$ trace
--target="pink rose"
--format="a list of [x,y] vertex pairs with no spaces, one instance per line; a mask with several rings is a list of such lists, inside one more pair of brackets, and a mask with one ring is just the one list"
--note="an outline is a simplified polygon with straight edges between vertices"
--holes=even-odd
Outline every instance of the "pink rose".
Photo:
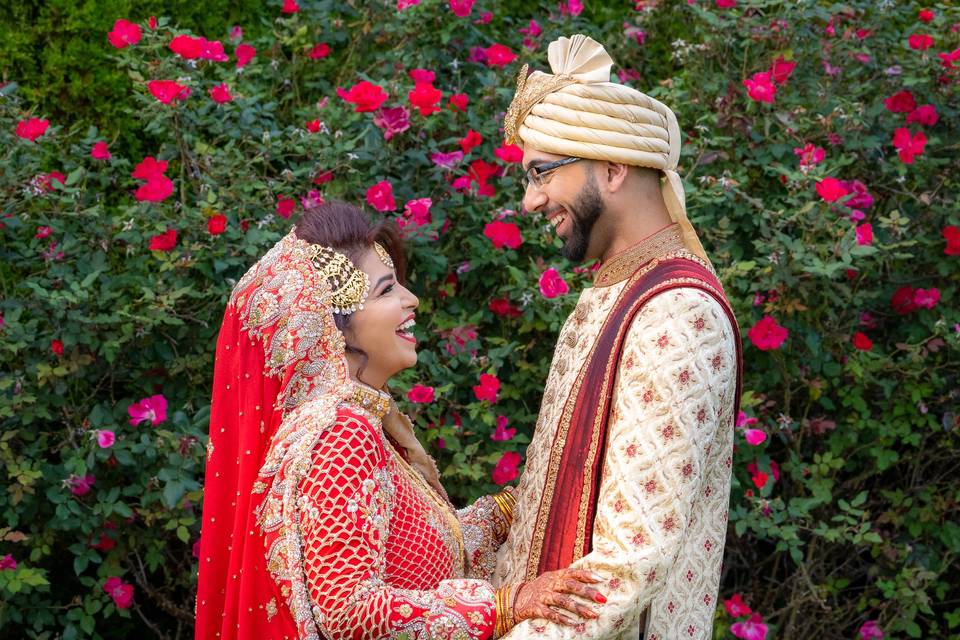
[[752,610],[747,604],[743,602],[742,597],[740,593],[735,593],[731,598],[724,601],[724,606],[727,612],[731,617],[736,618],[751,614]]
[[749,97],[756,102],[773,103],[777,89],[773,84],[770,71],[756,73],[748,79],[742,81],[743,86],[746,87]]
[[65,484],[70,490],[72,494],[79,497],[89,493],[96,479],[92,474],[87,474],[83,477],[73,474],[66,480]]
[[366,202],[379,212],[394,211],[396,208],[392,185],[389,181],[384,180],[375,184],[368,189],[366,193]]
[[392,137],[409,129],[410,125],[409,112],[405,107],[401,106],[386,108],[379,109],[374,118],[374,124],[384,131],[384,139],[389,141]]
[[494,43],[485,49],[486,59],[486,65],[493,67],[504,67],[516,59],[517,55],[509,48],[499,43]]
[[131,417],[129,422],[132,426],[136,426],[144,422],[150,422],[154,427],[167,419],[167,409],[168,405],[167,401],[163,395],[155,395],[128,406],[128,413]]
[[475,0],[448,0],[448,4],[451,11],[458,17],[468,17],[472,11]]
[[137,44],[141,39],[142,35],[140,26],[125,19],[119,19],[115,21],[113,28],[107,35],[109,43],[116,48],[120,49]]
[[108,430],[98,430],[95,432],[98,445],[102,448],[109,448],[115,443],[115,432]]
[[503,454],[496,464],[491,475],[493,482],[499,485],[502,485],[512,481],[518,476],[518,468],[523,458],[519,453],[512,451],[508,451]]
[[748,332],[748,337],[755,347],[763,351],[779,349],[787,339],[789,333],[787,329],[777,323],[773,317],[769,316],[764,316],[761,320],[754,325]]
[[0,559],[0,570],[15,570],[17,567],[17,563],[11,554],[7,554]]
[[939,301],[940,297],[940,293],[938,289],[934,287],[927,289],[923,289],[919,288],[915,290],[913,298],[913,303],[919,308],[933,309]]
[[885,636],[883,631],[876,620],[870,620],[863,623],[859,630],[860,640],[883,640]]
[[915,156],[923,154],[927,140],[926,136],[921,130],[911,135],[908,128],[897,128],[894,133],[892,143],[897,150],[901,161],[906,164],[912,164]]
[[112,155],[109,151],[107,143],[103,141],[98,141],[93,146],[90,153],[91,158],[104,161],[111,159]]
[[403,214],[405,218],[409,220],[418,227],[432,223],[432,217],[430,213],[430,209],[432,205],[432,198],[421,198],[408,201],[405,205]]
[[871,223],[865,223],[856,227],[855,232],[858,245],[864,246],[872,244],[874,238]]
[[551,267],[543,272],[539,280],[539,286],[541,294],[546,298],[551,299],[566,294],[569,290],[568,285],[555,268]]
[[511,144],[504,144],[494,150],[494,155],[505,163],[518,163],[522,162],[523,155],[523,151],[519,146]]
[[763,622],[762,617],[758,614],[753,614],[747,621],[739,622],[733,624],[730,629],[731,632],[734,636],[743,640],[765,640],[768,632],[768,627]]
[[126,609],[132,606],[134,594],[134,587],[124,582],[118,577],[114,576],[105,580],[102,586],[104,591],[112,598],[117,608],[122,609]]
[[282,13],[287,14],[292,14],[296,13],[300,11],[300,7],[296,0],[284,0],[281,10]]
[[757,429],[744,429],[744,437],[749,444],[753,446],[757,446],[765,441],[768,435],[763,430]]
[[235,55],[237,59],[236,66],[237,69],[241,69],[247,65],[256,55],[256,49],[252,45],[246,44],[239,44],[235,50]]
[[925,104],[918,107],[909,113],[906,120],[908,124],[915,122],[923,126],[935,126],[939,119],[939,116],[935,106],[931,104]]
[[496,417],[496,427],[494,432],[491,436],[492,441],[509,441],[516,435],[516,428],[507,428],[509,421],[507,417],[501,415]]

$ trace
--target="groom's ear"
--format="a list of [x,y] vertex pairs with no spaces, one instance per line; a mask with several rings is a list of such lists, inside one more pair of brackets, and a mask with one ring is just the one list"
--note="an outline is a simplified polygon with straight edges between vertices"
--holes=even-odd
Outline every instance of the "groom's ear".
[[603,179],[605,190],[611,193],[615,193],[621,189],[625,183],[629,170],[628,165],[622,163],[608,162],[603,163]]

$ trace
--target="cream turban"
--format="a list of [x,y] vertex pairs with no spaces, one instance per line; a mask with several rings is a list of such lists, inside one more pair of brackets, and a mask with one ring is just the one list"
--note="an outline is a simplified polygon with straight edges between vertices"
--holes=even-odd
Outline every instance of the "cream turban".
[[684,243],[688,250],[706,260],[707,256],[687,217],[682,182],[676,170],[680,153],[680,130],[674,113],[662,103],[632,88],[609,81],[613,61],[601,45],[587,36],[578,33],[571,38],[562,37],[548,45],[548,56],[552,74],[536,71],[528,76],[525,64],[517,78],[517,91],[505,117],[504,126],[507,142],[512,144],[518,139],[544,152],[657,169],[663,171],[662,190],[665,203],[672,220],[680,226]]

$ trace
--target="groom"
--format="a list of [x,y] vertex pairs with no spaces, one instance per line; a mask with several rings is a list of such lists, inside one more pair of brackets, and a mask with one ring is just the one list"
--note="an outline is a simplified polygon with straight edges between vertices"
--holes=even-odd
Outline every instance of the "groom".
[[[535,430],[518,487],[512,529],[498,556],[495,584],[513,585],[564,567],[588,569],[606,578],[598,587],[608,597],[597,618],[575,628],[541,620],[527,620],[515,626],[506,637],[674,640],[711,637],[726,532],[734,422],[738,407],[741,371],[740,340],[735,317],[686,213],[682,183],[677,173],[681,132],[671,109],[629,86],[609,82],[613,62],[601,45],[580,34],[553,42],[548,50],[552,73],[521,71],[516,94],[504,120],[507,140],[523,147],[524,207],[547,218],[563,242],[563,254],[572,261],[601,260],[592,287],[585,288],[560,333]],[[515,611],[531,605],[522,585],[513,598]]]

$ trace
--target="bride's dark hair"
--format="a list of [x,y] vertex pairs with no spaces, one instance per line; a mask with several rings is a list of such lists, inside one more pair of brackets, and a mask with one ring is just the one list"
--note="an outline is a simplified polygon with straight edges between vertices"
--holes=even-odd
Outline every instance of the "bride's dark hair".
[[[402,237],[396,224],[391,221],[382,220],[374,222],[357,206],[337,200],[329,200],[305,210],[295,225],[296,237],[313,244],[330,247],[344,254],[357,266],[361,256],[372,247],[375,242],[383,246],[393,260],[396,275],[401,284],[406,284],[406,268],[407,264]],[[346,336],[349,329],[351,315],[334,314],[335,325]],[[348,344],[346,346],[347,352],[361,355],[365,365],[368,357],[365,352]],[[363,370],[362,365],[357,373],[358,379]]]

